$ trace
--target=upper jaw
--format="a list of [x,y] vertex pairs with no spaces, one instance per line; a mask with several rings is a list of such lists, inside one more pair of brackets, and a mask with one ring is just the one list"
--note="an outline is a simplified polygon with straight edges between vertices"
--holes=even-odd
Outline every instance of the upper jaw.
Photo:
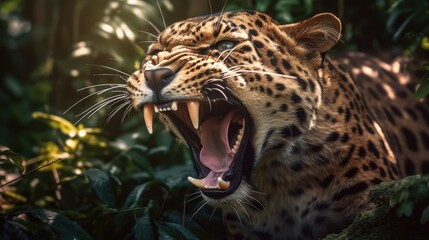
[[[249,179],[254,157],[253,150],[250,143],[253,128],[251,119],[245,107],[237,100],[232,96],[227,102],[223,100],[216,100],[211,102],[195,100],[177,100],[161,104],[146,103],[142,106],[144,114],[144,119],[148,130],[151,134],[154,131],[152,125],[154,114],[159,113],[166,121],[170,128],[183,138],[191,150],[194,165],[198,173],[198,178],[188,177],[189,181],[194,185],[201,189],[202,193],[207,196],[214,199],[221,199],[235,192],[240,184],[242,179]],[[224,123],[217,123],[219,127],[233,124],[237,125],[241,118],[242,124],[239,130],[235,129],[229,141],[234,141],[227,153],[231,155],[230,160],[226,167],[221,170],[218,166],[211,166],[221,164],[222,161],[227,162],[227,160],[214,161],[202,156],[202,152],[203,147],[201,135],[207,132],[204,128],[204,124],[209,126],[208,119],[219,118]],[[218,134],[225,138],[225,134]]]

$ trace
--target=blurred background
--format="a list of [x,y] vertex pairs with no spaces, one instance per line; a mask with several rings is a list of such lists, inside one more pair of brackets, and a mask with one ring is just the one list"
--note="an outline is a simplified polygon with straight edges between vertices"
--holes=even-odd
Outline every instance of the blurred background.
[[[384,53],[407,55],[418,59],[427,68],[429,52],[429,0],[368,0],[356,1],[334,0],[319,1],[311,0],[231,0],[227,2],[219,0],[69,0],[0,0],[0,200],[0,239],[137,239],[199,239],[219,239],[224,233],[219,212],[204,206],[196,191],[185,181],[187,176],[194,174],[192,164],[185,148],[164,131],[161,125],[155,125],[155,133],[150,136],[144,126],[142,114],[119,104],[110,105],[102,100],[112,99],[120,93],[109,88],[125,83],[127,76],[138,68],[147,48],[159,29],[186,18],[220,12],[225,4],[227,10],[253,9],[267,13],[281,23],[300,21],[319,12],[333,12],[343,21],[343,37],[333,51],[361,51],[373,54]],[[422,75],[422,83],[416,94],[420,98],[429,92],[428,75]],[[207,235],[206,226],[219,229],[215,234]]]

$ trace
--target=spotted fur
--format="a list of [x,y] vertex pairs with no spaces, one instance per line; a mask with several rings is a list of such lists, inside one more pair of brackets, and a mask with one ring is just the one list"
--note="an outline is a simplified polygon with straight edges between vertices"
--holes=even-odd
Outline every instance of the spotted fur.
[[[404,71],[407,61],[401,58],[389,63],[360,54],[350,54],[334,60],[323,55],[338,42],[341,30],[340,20],[330,14],[320,14],[299,23],[280,25],[265,14],[249,11],[238,12],[226,12],[219,15],[194,18],[173,24],[160,34],[156,43],[151,45],[142,67],[128,81],[128,89],[132,97],[134,106],[139,109],[145,104],[159,104],[177,99],[188,100],[210,101],[209,91],[216,92],[212,79],[221,79],[217,84],[233,93],[247,109],[254,125],[251,141],[254,153],[253,167],[249,178],[244,178],[239,188],[233,193],[223,198],[215,199],[205,196],[205,200],[211,205],[222,209],[230,239],[316,239],[340,230],[349,224],[366,206],[367,193],[373,185],[407,175],[424,172],[429,174],[429,108],[425,101],[416,101],[412,95],[416,82],[413,76]],[[168,68],[175,74],[156,87],[145,77],[145,71],[161,67]],[[161,118],[167,127],[186,142],[186,138],[171,119],[161,114]],[[223,53],[214,47],[224,41],[233,41],[234,47]],[[232,71],[228,78],[224,76]]]

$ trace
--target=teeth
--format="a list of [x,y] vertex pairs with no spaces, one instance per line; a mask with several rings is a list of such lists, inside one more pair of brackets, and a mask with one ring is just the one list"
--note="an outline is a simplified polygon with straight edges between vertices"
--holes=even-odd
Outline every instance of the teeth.
[[197,101],[188,101],[187,104],[188,111],[190,116],[190,118],[195,129],[198,129],[199,127],[199,104],[201,104]]
[[233,149],[232,147],[231,152],[234,154],[232,155],[236,155],[242,139],[243,137],[245,125],[244,122],[246,121],[242,120],[241,123],[242,121],[242,126],[239,131],[237,137],[236,142],[234,144]]
[[144,120],[148,131],[151,135],[153,132],[153,127],[152,127],[154,111],[154,105],[150,104],[146,104],[145,106],[144,104],[144,111],[143,109],[144,115]]
[[220,177],[219,176],[217,180],[219,189],[224,190],[226,190],[230,185],[230,181],[226,181],[224,180]]
[[206,188],[205,185],[205,183],[203,179],[196,179],[190,176],[188,176],[188,181],[192,183],[195,186],[202,189],[202,188]]
[[154,106],[155,112],[158,113],[159,112],[159,108],[156,106]]
[[178,109],[178,105],[176,101],[173,101],[171,107],[171,108],[173,111],[177,111]]

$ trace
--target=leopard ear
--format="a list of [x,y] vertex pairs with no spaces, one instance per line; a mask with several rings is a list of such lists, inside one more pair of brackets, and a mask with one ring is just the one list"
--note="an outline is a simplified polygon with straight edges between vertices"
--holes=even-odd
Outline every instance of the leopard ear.
[[327,51],[331,48],[337,43],[341,36],[341,23],[339,19],[334,15],[330,13],[322,13],[314,16],[306,20],[299,22],[280,26],[280,29],[286,33],[291,37],[296,40],[299,45],[302,45],[309,49],[319,51],[317,52],[323,53]]

